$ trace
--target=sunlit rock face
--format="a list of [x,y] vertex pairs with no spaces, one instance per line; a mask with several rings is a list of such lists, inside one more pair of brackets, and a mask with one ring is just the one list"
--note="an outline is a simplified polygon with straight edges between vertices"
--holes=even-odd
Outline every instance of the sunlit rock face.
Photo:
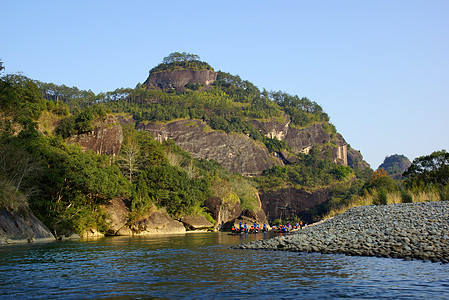
[[123,140],[123,133],[122,128],[117,119],[117,118],[111,115],[108,115],[105,120],[96,123],[93,130],[87,133],[72,136],[67,143],[70,144],[74,144],[76,143],[82,146],[83,151],[90,150],[98,154],[104,154],[108,155],[117,156],[120,152],[121,147]]
[[238,172],[245,176],[260,175],[265,170],[277,165],[282,165],[282,161],[269,153],[265,145],[257,142],[245,135],[235,133],[227,134],[224,132],[211,130],[205,123],[199,120],[182,120],[161,124],[146,124],[140,123],[135,127],[139,130],[145,130],[153,133],[156,140],[163,141],[168,139],[172,139],[184,150],[190,152],[193,157],[207,159],[207,160],[214,159],[231,172]]
[[201,84],[205,88],[209,88],[215,81],[217,77],[217,73],[211,70],[201,70],[197,71],[189,70],[174,70],[172,71],[165,71],[161,72],[151,73],[147,79],[144,83],[145,87],[149,89],[156,89],[154,88],[165,90],[175,89],[177,91],[184,91],[186,84]]

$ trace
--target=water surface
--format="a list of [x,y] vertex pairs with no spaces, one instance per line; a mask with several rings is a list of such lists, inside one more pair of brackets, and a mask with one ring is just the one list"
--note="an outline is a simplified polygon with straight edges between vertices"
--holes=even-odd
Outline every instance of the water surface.
[[230,245],[262,238],[262,234],[254,235],[232,236],[225,233],[191,233],[186,235],[141,237],[117,237],[86,241],[57,242],[48,244],[16,245],[0,247],[0,299],[138,299],[159,298],[182,299],[274,299],[325,299],[346,298],[369,299],[377,298],[416,299],[449,299],[449,265],[394,259],[366,257],[354,257],[342,255],[241,250],[229,249]]

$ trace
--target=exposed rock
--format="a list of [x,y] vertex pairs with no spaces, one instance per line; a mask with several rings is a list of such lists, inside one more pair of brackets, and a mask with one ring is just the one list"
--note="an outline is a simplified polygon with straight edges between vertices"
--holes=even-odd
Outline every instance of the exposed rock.
[[105,121],[98,123],[91,132],[83,134],[72,136],[67,143],[72,144],[76,143],[80,144],[83,150],[90,150],[98,154],[103,154],[116,156],[119,154],[123,140],[123,135],[122,128],[117,119],[113,115],[108,115]]
[[[324,144],[330,142],[334,143],[336,146],[332,148],[333,157],[335,162],[339,164],[346,165],[348,164],[347,157],[347,144],[343,137],[339,134],[332,135],[327,132],[326,131],[321,123],[313,124],[305,128],[300,129],[290,126],[290,120],[289,116],[285,114],[284,117],[285,121],[281,123],[272,120],[267,122],[262,122],[255,120],[251,121],[261,133],[270,138],[275,138],[279,140],[285,140],[294,153],[303,153],[308,154],[314,145],[319,144]],[[284,154],[283,158],[287,158]]]
[[19,212],[11,213],[2,209],[0,211],[0,245],[5,244],[23,243],[40,242],[48,242],[55,241],[55,238],[48,228],[33,214],[29,211],[18,213]]
[[56,238],[59,240],[77,240],[82,238],[77,234],[75,233],[68,233],[66,234],[60,235]]
[[117,121],[121,124],[127,125],[129,124],[133,124],[133,126],[136,122],[132,114],[121,114],[117,115],[116,114]]
[[178,91],[183,91],[186,84],[193,84],[200,83],[203,87],[208,88],[214,83],[217,77],[217,73],[211,70],[201,70],[197,71],[189,70],[175,70],[171,71],[166,71],[151,73],[147,79],[144,83],[146,88],[151,89],[156,88],[166,90],[175,89]]
[[240,202],[224,201],[218,197],[214,197],[206,200],[203,206],[207,207],[213,218],[217,221],[215,229],[220,229],[222,226],[224,224],[239,217],[242,211],[242,206],[241,208]]
[[108,216],[105,221],[108,226],[106,233],[106,235],[118,235],[118,232],[126,226],[128,219],[128,215],[129,211],[122,199],[112,199],[109,203],[103,206],[102,207]]
[[304,221],[311,222],[311,216],[309,216],[307,212],[309,209],[317,207],[321,204],[329,199],[329,193],[325,190],[320,190],[310,193],[300,189],[289,188],[281,189],[276,191],[272,191],[261,194],[260,197],[262,203],[262,207],[265,212],[269,212],[267,218],[270,223],[276,219],[292,217],[296,215],[300,216]]
[[91,229],[86,230],[81,234],[81,238],[87,239],[94,238],[101,238],[105,236],[104,234],[100,232],[96,229],[95,228],[91,228]]
[[180,220],[188,231],[197,230],[205,230],[213,228],[214,225],[210,222],[203,216],[183,216]]
[[213,159],[220,163],[227,169],[232,172],[238,172],[245,176],[259,175],[265,170],[270,168],[275,165],[282,165],[281,161],[268,153],[265,145],[258,143],[245,135],[235,133],[229,134],[219,131],[213,131],[203,122],[199,120],[183,120],[170,122],[166,124],[148,124],[138,123],[136,127],[139,130],[145,130],[154,133],[155,139],[161,141],[172,139],[184,150],[189,152],[196,158]]
[[362,171],[370,168],[370,166],[367,162],[363,160],[363,158],[362,154],[358,151],[351,148],[349,148],[347,152],[348,152],[348,165],[355,170],[359,170]]
[[135,222],[129,226],[131,230],[134,235],[140,235],[163,234],[179,234],[187,232],[184,225],[180,222],[173,220],[164,209],[158,211],[151,214],[145,218]]
[[238,227],[240,223],[244,224],[246,223],[248,227],[248,228],[254,224],[252,223],[256,223],[262,226],[262,224],[267,224],[268,226],[267,218],[263,210],[259,208],[255,213],[254,211],[249,209],[245,209],[238,218],[233,219],[226,222],[221,226],[220,230],[225,231],[231,231],[232,226],[233,227]]

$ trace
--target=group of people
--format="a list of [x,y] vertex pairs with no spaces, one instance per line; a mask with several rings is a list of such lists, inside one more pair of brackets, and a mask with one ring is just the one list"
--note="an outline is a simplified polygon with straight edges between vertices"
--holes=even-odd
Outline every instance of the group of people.
[[[245,222],[243,225],[241,221],[238,227],[234,226],[231,229],[232,233],[250,233],[267,232],[268,228],[266,224],[263,224],[262,228],[260,225],[255,222],[252,226],[248,227],[248,226]],[[301,229],[305,226],[308,226],[301,221],[292,226],[289,222],[287,225],[278,224],[280,225],[275,225],[271,228],[276,232],[280,232],[285,233],[290,231],[294,229]]]
[[242,224],[242,222],[240,222],[238,227],[233,226],[230,230],[234,233],[253,233],[264,232],[268,231],[268,228],[266,224],[263,224],[262,228],[259,223],[258,225],[255,221],[254,224],[250,227],[248,229],[248,225],[246,223]]
[[288,232],[294,229],[301,229],[305,226],[301,220],[300,222],[298,222],[294,225],[293,226],[289,223],[286,224],[288,225],[284,225],[280,224],[276,226],[273,226],[273,230],[274,230],[277,232]]

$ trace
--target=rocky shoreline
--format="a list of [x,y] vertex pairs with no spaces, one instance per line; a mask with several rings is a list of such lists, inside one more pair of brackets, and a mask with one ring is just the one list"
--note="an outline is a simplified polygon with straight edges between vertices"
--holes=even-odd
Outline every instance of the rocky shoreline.
[[296,231],[286,236],[279,236],[271,239],[255,241],[233,247],[240,249],[269,250],[304,252],[336,253],[361,256],[372,256],[394,258],[401,258],[405,260],[417,259],[427,261],[449,263],[449,202],[424,202],[420,203],[396,204],[377,206],[366,206],[352,208],[340,215],[319,224]]

